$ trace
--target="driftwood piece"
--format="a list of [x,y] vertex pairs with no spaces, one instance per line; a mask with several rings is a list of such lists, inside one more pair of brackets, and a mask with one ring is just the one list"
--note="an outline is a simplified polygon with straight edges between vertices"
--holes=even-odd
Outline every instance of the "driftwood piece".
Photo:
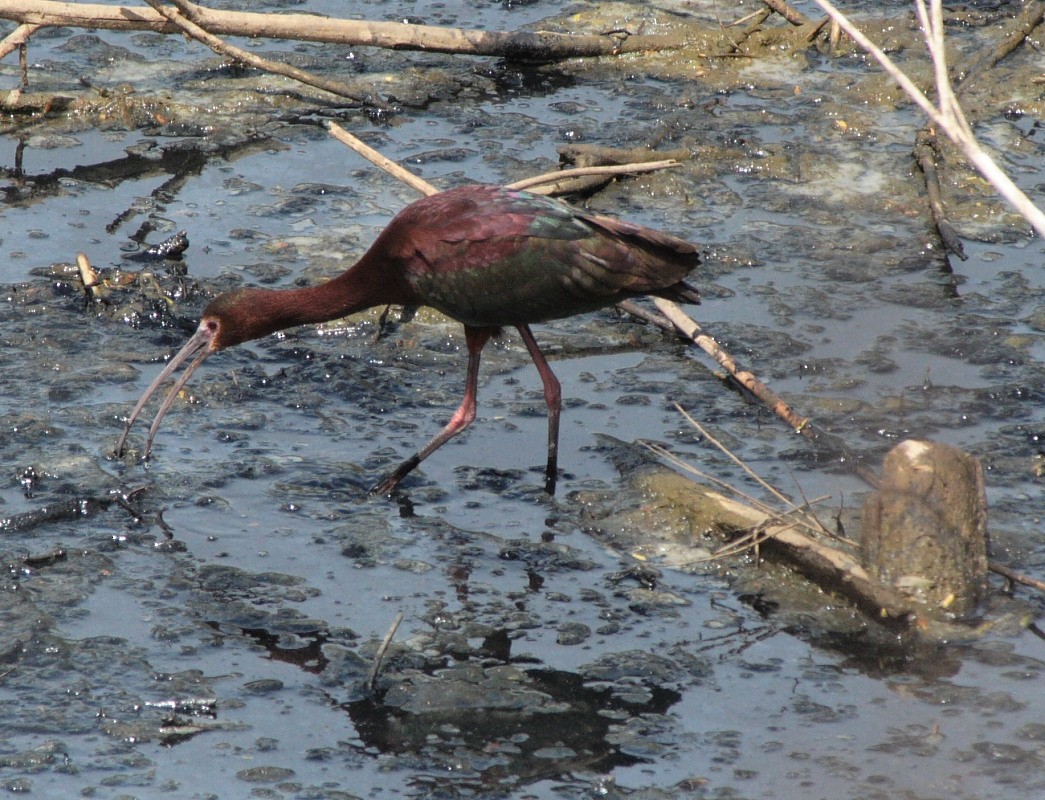
[[[215,10],[196,5],[192,20],[214,35],[276,38],[417,51],[500,57],[525,61],[548,62],[577,57],[590,57],[677,48],[684,44],[683,36],[631,34],[621,31],[595,35],[578,35],[539,31],[480,31],[387,22],[346,20],[306,14],[268,14]],[[153,9],[137,6],[115,6],[86,3],[67,3],[50,0],[5,0],[0,6],[0,17],[22,24],[117,30],[147,30],[166,34],[181,33],[181,28]]]

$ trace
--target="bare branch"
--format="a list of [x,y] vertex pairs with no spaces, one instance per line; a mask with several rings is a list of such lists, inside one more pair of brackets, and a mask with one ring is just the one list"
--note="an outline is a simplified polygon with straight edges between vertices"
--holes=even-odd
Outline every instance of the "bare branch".
[[328,122],[328,130],[332,136],[375,165],[389,173],[421,194],[428,196],[438,193],[439,189],[410,172],[366,144],[334,122]]
[[[292,66],[268,60],[228,44],[176,10],[168,7],[160,0],[145,0],[155,11],[193,38],[201,42],[216,52],[251,67],[287,77],[342,97],[346,97],[366,105],[387,108],[387,106],[371,96],[362,94],[352,87],[340,81],[324,79]],[[188,12],[199,7],[175,1],[179,7],[185,5]]]
[[975,138],[954,96],[946,69],[943,41],[942,14],[940,0],[931,0],[935,10],[931,13],[925,11],[923,0],[916,0],[937,80],[943,82],[937,89],[941,104],[938,109],[898,66],[843,14],[827,0],[814,0],[860,47],[872,55],[905,92],[958,147],[972,164],[1019,213],[1025,217],[1039,235],[1045,238],[1045,216],[981,147]]
[[[548,62],[574,57],[590,57],[677,48],[685,43],[684,37],[669,35],[632,35],[620,32],[598,35],[578,35],[539,31],[490,32],[388,22],[346,20],[307,14],[268,14],[212,10],[196,5],[192,17],[197,25],[216,35],[276,38],[408,50],[501,57],[525,61]],[[0,18],[26,24],[120,30],[150,30],[166,34],[182,32],[178,26],[152,8],[57,2],[50,0],[4,0],[0,5]]]

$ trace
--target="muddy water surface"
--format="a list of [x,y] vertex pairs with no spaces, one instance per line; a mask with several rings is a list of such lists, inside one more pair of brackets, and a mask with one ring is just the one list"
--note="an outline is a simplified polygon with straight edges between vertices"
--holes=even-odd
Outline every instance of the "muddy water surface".
[[[800,409],[874,463],[899,438],[924,435],[962,446],[985,460],[996,559],[1045,578],[1039,460],[1045,424],[1042,246],[961,167],[945,170],[945,190],[970,259],[946,261],[931,229],[911,148],[920,121],[862,59],[776,45],[752,58],[632,57],[541,68],[474,59],[263,42],[254,47],[316,69],[366,77],[407,104],[379,120],[281,81],[231,69],[181,38],[65,30],[41,33],[30,49],[31,89],[82,95],[81,74],[110,93],[148,94],[163,105],[145,115],[134,102],[69,118],[6,117],[0,144],[4,197],[0,212],[0,547],[8,570],[0,600],[0,786],[45,797],[770,797],[961,798],[1043,794],[1042,641],[1022,626],[1042,602],[1022,591],[1010,602],[996,583],[995,628],[987,637],[926,652],[906,650],[835,607],[765,605],[723,571],[638,561],[607,546],[596,524],[615,503],[632,504],[616,441],[657,440],[721,478],[742,482],[740,472],[687,427],[675,401],[782,489],[852,508],[866,487],[716,379],[705,360],[680,342],[607,311],[538,328],[565,391],[559,494],[542,492],[545,424],[539,378],[511,335],[485,353],[477,424],[426,462],[396,499],[367,499],[366,488],[437,430],[456,406],[464,375],[459,327],[423,314],[376,341],[376,315],[286,333],[212,358],[168,417],[149,468],[110,453],[132,401],[191,332],[208,297],[238,282],[291,286],[335,274],[358,256],[412,193],[329,140],[318,123],[332,116],[433,183],[506,182],[551,168],[563,143],[689,148],[695,158],[670,174],[622,182],[578,203],[683,235],[705,246],[700,323]],[[978,130],[1001,162],[1032,195],[1041,184],[1039,58],[1025,47],[975,89]],[[706,31],[739,14],[734,4],[571,4],[547,1],[427,9],[422,21],[509,29],[566,13],[546,26],[599,31],[642,17],[651,30],[693,23]],[[984,51],[1008,17],[1006,7],[951,26],[958,53]],[[106,303],[88,301],[68,265],[82,250],[114,285]],[[183,229],[192,243],[181,262],[136,261],[142,250]],[[359,5],[361,17],[416,18],[418,3]],[[378,645],[399,612],[404,618],[372,689],[369,677]],[[0,63],[3,89],[18,83],[15,58]],[[908,36],[911,17],[898,12],[888,35]],[[337,13],[341,4],[308,3],[290,9]]]

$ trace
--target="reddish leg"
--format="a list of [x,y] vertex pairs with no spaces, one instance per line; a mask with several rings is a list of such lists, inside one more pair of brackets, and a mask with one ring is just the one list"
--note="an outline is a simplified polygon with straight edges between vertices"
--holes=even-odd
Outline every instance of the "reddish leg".
[[481,351],[494,333],[494,329],[473,327],[465,325],[465,334],[468,353],[468,361],[465,390],[461,404],[445,428],[419,451],[404,462],[389,476],[370,490],[370,494],[388,494],[415,468],[434,451],[469,426],[476,416],[477,394],[477,381]]
[[548,444],[545,487],[548,494],[554,494],[557,476],[557,459],[559,424],[561,405],[561,387],[527,325],[518,325],[517,328],[537,368],[544,386],[544,395],[548,411]]

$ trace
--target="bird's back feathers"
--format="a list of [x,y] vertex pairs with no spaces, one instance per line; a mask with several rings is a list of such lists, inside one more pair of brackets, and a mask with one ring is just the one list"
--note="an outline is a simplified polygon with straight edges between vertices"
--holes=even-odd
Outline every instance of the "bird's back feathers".
[[371,250],[391,270],[400,270],[417,303],[430,305],[467,324],[479,326],[526,324],[592,310],[635,295],[664,293],[691,302],[697,297],[694,289],[678,284],[700,261],[694,244],[651,229],[599,215],[589,214],[554,199],[493,186],[467,186],[434,195],[411,204],[392,221]]

